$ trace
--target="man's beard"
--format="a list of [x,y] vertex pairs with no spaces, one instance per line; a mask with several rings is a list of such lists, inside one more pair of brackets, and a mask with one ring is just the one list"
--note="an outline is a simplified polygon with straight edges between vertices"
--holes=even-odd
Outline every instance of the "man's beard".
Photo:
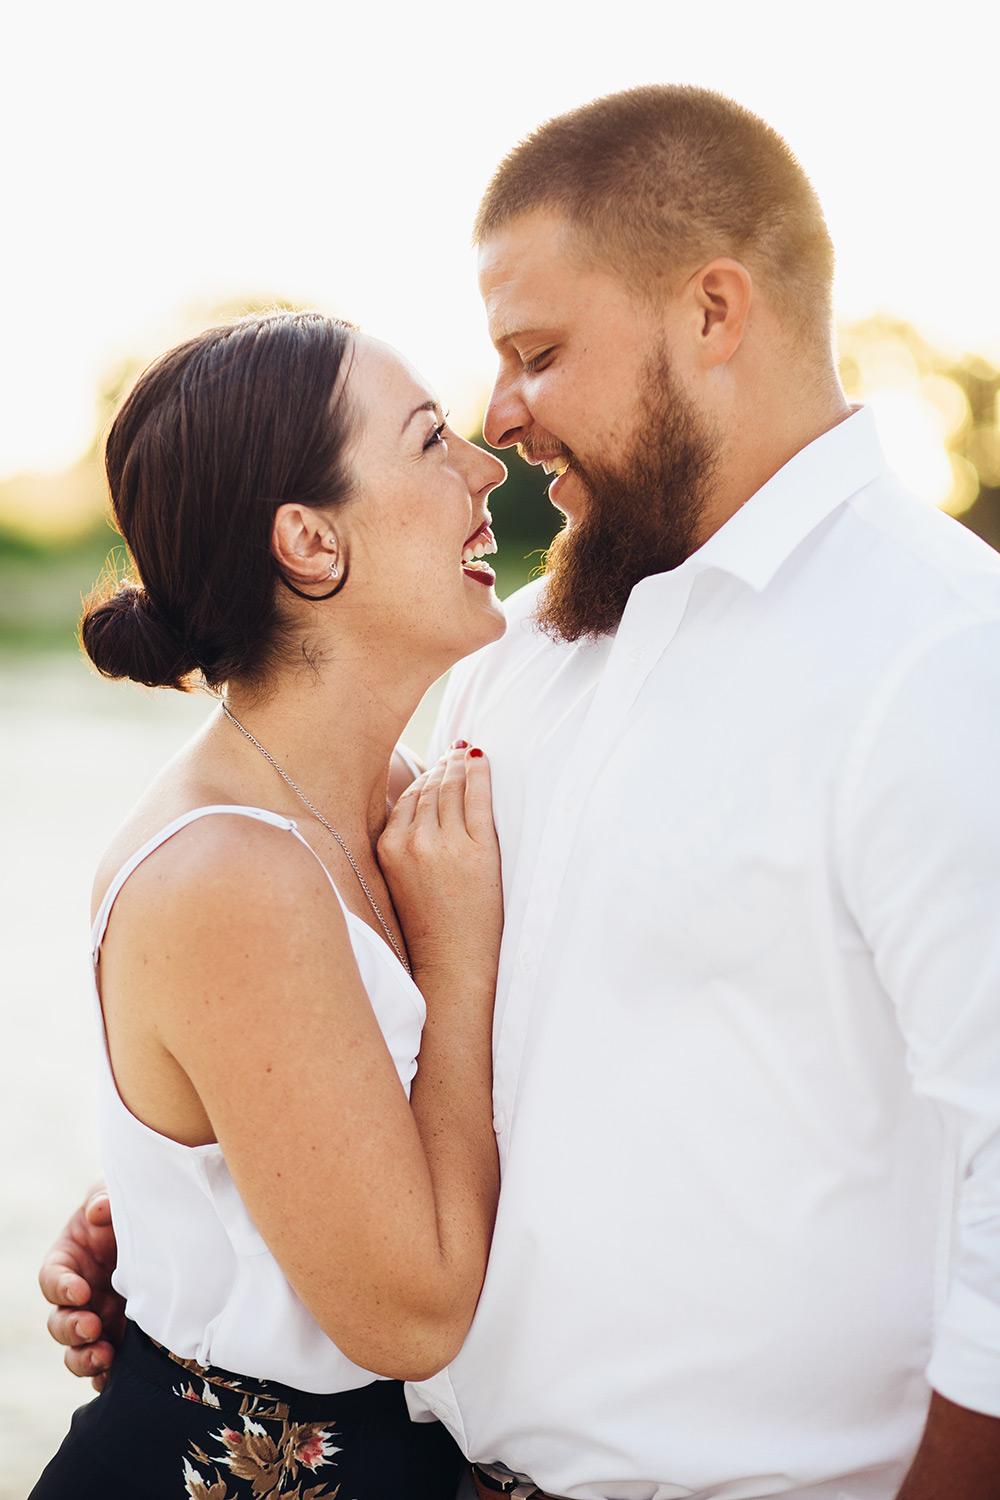
[[546,582],[535,617],[545,633],[568,642],[605,635],[617,628],[633,587],[646,576],[676,568],[699,546],[698,534],[719,446],[674,379],[662,350],[650,363],[639,418],[639,432],[621,468],[597,462],[583,464],[574,456],[570,466],[589,496],[583,516],[555,538],[546,556]]

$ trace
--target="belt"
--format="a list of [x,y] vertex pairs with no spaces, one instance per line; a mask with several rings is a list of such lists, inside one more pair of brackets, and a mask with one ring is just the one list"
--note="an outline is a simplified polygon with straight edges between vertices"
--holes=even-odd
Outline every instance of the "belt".
[[515,1473],[502,1464],[481,1465],[473,1462],[472,1467],[473,1476],[481,1488],[492,1493],[508,1495],[513,1500],[541,1500],[558,1500],[558,1497],[548,1497],[527,1476]]

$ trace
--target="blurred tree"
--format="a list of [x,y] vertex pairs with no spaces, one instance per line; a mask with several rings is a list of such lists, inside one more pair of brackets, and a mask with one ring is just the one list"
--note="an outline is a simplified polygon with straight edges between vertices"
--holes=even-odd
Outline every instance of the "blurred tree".
[[[841,328],[841,376],[849,397],[872,402],[877,411],[895,401],[895,409],[886,409],[883,439],[891,437],[892,417],[908,411],[914,422],[922,423],[928,450],[916,454],[917,463],[943,455],[946,465],[925,464],[926,474],[903,472],[903,478],[1000,550],[1000,370],[981,357],[965,354],[957,358],[933,347],[910,324],[884,316],[875,317]],[[920,435],[905,422],[900,425],[900,442],[919,446]],[[889,449],[889,461],[904,471],[905,453]]]

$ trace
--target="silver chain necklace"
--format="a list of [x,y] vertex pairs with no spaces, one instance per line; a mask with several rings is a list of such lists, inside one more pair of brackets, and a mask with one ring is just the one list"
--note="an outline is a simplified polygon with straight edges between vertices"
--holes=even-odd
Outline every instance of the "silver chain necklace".
[[384,918],[358,865],[342,837],[259,741],[252,735],[230,710],[226,702],[222,699],[221,706],[225,715],[257,749],[278,773],[315,817],[333,836],[343,850],[393,950],[408,974],[412,977],[411,967],[405,955],[401,950]]

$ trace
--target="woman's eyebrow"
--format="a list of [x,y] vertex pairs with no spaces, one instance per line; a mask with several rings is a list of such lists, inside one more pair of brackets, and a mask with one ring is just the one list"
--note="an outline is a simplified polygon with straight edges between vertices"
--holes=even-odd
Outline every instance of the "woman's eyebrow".
[[430,411],[439,416],[441,415],[441,409],[439,403],[434,400],[428,400],[417,407],[411,412],[404,422],[401,432],[405,432],[406,429],[415,416],[424,411]]

